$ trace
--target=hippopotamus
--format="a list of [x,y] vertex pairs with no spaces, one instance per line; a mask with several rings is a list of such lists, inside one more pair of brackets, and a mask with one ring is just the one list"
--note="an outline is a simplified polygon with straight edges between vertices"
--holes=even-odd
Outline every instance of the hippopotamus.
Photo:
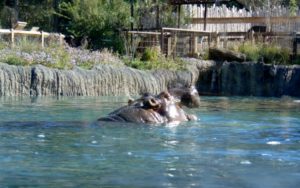
[[123,122],[141,123],[154,124],[163,123],[167,122],[167,121],[166,117],[160,114],[160,113],[162,106],[162,101],[160,98],[153,96],[149,94],[144,94],[141,98],[134,100],[130,100],[128,101],[128,105],[122,107],[110,113],[109,113],[107,117],[99,118],[98,121],[102,121]]
[[195,86],[185,86],[182,85],[168,89],[168,92],[177,100],[179,105],[188,107],[189,108],[198,108],[200,105],[200,97],[198,92]]
[[177,123],[186,121],[197,120],[197,117],[194,115],[187,114],[182,108],[182,104],[183,105],[187,104],[185,102],[183,103],[177,99],[172,95],[168,92],[162,92],[162,93],[158,95],[163,97],[160,97],[162,101],[162,106],[160,112],[160,114],[166,117],[168,122],[168,123],[172,123],[176,122]]
[[[130,100],[127,105],[120,108],[110,113],[107,117],[99,118],[98,121],[126,122],[138,123],[155,124],[179,122],[188,121],[197,119],[196,116],[187,114],[182,108],[177,99],[178,95],[175,97],[171,95],[168,91],[164,91],[157,95],[152,95],[147,93],[143,95],[139,98],[135,100]],[[182,105],[187,103],[184,102]]]

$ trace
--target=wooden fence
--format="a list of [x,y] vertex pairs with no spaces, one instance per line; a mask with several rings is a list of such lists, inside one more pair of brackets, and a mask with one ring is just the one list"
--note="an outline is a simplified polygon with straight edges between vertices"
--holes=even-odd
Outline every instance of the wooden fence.
[[[222,6],[213,6],[208,8],[207,15],[207,22],[206,31],[215,32],[246,32],[254,26],[262,25],[267,27],[267,31],[271,32],[291,32],[300,30],[300,25],[299,21],[295,21],[300,19],[300,10],[296,11],[296,16],[290,17],[290,13],[288,8],[283,6],[268,7],[264,7],[254,10],[238,9],[235,7],[229,8],[224,5]],[[187,26],[190,29],[204,30],[204,26],[203,22],[204,18],[204,6],[192,5],[186,5],[186,11],[193,22]]]
[[51,36],[57,38],[60,45],[63,45],[64,38],[65,36],[61,34],[55,33],[50,33],[41,31],[29,31],[23,30],[5,29],[0,29],[0,35],[4,35],[9,36],[9,39],[11,43],[12,48],[15,44],[16,38],[16,36],[28,36],[39,37],[40,39],[42,49],[43,48],[45,47],[45,39]]
[[[131,31],[127,32],[127,40],[133,39],[131,46],[132,51],[128,54],[142,53],[146,48],[153,48],[151,47],[159,48],[164,55],[174,57],[193,56],[201,54],[204,50],[212,46],[226,48],[237,43],[243,42],[247,40],[253,42],[251,43],[259,42],[276,43],[281,46],[290,48],[290,52],[297,53],[298,46],[300,33],[280,32],[265,32],[261,33],[249,32],[214,32],[194,30],[189,29],[169,28],[162,28],[160,32]],[[293,43],[296,41],[298,43]]]

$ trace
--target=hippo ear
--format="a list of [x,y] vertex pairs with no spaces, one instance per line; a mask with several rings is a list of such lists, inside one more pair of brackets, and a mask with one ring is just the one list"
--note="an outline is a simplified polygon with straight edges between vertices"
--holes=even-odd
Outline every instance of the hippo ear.
[[144,108],[149,109],[157,109],[161,107],[161,105],[159,101],[154,98],[148,98],[148,99],[144,101]]
[[131,98],[129,99],[128,100],[128,105],[130,105],[135,101]]
[[161,92],[158,96],[159,98],[163,98],[170,99],[171,98],[171,94],[167,91],[165,91]]

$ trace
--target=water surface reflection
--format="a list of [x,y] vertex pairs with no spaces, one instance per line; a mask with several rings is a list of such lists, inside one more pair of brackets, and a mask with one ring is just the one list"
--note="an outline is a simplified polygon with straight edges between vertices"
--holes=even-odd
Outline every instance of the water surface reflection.
[[274,98],[210,97],[202,97],[201,108],[189,111],[200,116],[200,121],[183,123],[178,126],[152,126],[133,124],[105,124],[94,122],[97,118],[126,103],[127,97],[69,97],[60,99],[52,98],[38,98],[34,100],[27,98],[0,98],[0,187],[219,187],[275,187],[297,187],[300,183],[300,104],[296,99],[288,98],[278,99]]

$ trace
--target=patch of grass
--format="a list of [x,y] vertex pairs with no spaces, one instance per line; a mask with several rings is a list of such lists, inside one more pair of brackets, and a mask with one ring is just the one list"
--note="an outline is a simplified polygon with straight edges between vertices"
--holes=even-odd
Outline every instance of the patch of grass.
[[185,63],[184,61],[180,60],[166,59],[163,61],[142,61],[137,59],[133,59],[135,60],[125,62],[125,65],[130,67],[142,70],[151,70],[160,69],[179,70],[183,70],[186,68]]
[[8,47],[10,45],[8,43],[0,39],[0,50],[2,50]]
[[4,63],[6,63],[10,65],[25,66],[30,65],[28,64],[30,63],[25,60],[19,57],[15,56],[9,56],[5,58]]
[[[57,62],[53,64],[54,66],[54,68],[63,69],[69,69],[73,68],[73,66],[70,62],[70,55],[66,50],[65,51],[63,47],[57,47],[55,53],[53,50],[50,52],[49,52],[53,57],[56,61]],[[51,51],[51,48],[50,49]]]
[[260,57],[260,53],[261,45],[259,44],[254,45],[250,42],[246,42],[244,43],[243,43],[239,46],[237,50],[242,53],[246,55],[247,59],[251,61],[257,61]]
[[200,53],[200,58],[201,56],[203,60],[209,60],[210,59],[209,54],[209,49],[205,49],[201,55]]
[[15,48],[21,50],[23,52],[30,53],[41,50],[41,42],[39,42],[35,40],[31,40],[26,37],[20,37],[22,38],[18,38],[18,39],[15,43]]
[[88,70],[90,70],[94,67],[95,63],[91,62],[87,62],[77,65],[81,68]]
[[290,60],[290,50],[286,48],[283,48],[273,44],[263,44],[260,50],[260,56],[264,58],[265,63],[283,64],[289,64]]
[[162,54],[160,53],[158,49],[152,48],[147,48],[140,58],[136,58],[132,60],[130,59],[124,59],[125,63],[125,65],[134,68],[142,70],[150,70],[161,69],[178,70],[182,70],[186,68],[186,64],[183,60],[179,59],[167,58]]
[[254,44],[248,41],[246,42],[231,46],[229,49],[242,53],[246,55],[247,60],[252,61],[258,61],[259,59],[263,59],[265,63],[278,64],[291,64],[292,62],[290,59],[291,51],[287,48],[281,47],[278,45],[274,43],[256,43]]

